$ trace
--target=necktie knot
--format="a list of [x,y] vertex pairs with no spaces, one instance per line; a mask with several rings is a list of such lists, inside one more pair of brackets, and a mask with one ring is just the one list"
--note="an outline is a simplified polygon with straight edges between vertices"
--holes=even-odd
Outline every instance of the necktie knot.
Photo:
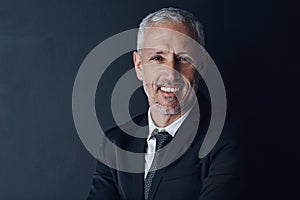
[[172,137],[167,131],[159,131],[161,132],[157,132],[154,136],[156,139],[156,150],[158,150],[162,148],[166,145],[171,141]]

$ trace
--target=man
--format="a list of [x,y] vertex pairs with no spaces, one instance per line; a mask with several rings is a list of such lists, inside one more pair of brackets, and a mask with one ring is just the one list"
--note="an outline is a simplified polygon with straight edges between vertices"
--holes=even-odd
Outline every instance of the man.
[[[238,155],[236,144],[233,140],[226,137],[226,129],[222,136],[210,153],[203,158],[198,156],[210,120],[210,103],[205,96],[198,92],[199,82],[205,70],[208,60],[206,54],[199,54],[200,49],[197,44],[204,45],[204,37],[202,27],[195,17],[189,12],[174,8],[164,8],[147,16],[140,24],[138,35],[137,50],[133,53],[133,57],[136,73],[139,80],[143,81],[143,86],[148,98],[149,106],[149,112],[132,120],[140,126],[146,126],[146,129],[140,129],[132,126],[132,121],[120,127],[116,127],[106,132],[107,137],[117,146],[127,151],[139,153],[145,153],[143,158],[131,164],[125,156],[120,156],[113,151],[115,161],[120,167],[129,163],[132,167],[141,166],[144,171],[135,173],[111,168],[98,161],[96,171],[93,178],[92,187],[88,199],[93,200],[100,199],[107,200],[111,199],[142,200],[190,199],[209,200],[215,200],[238,199],[239,186]],[[130,134],[140,135],[139,139]],[[105,152],[105,145],[100,145]]]

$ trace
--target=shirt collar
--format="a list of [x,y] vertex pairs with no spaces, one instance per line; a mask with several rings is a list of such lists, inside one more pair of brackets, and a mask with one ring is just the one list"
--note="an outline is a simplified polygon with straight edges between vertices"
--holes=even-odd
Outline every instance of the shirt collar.
[[154,130],[157,129],[158,129],[158,132],[162,131],[166,131],[173,137],[174,137],[177,131],[183,122],[187,117],[191,111],[192,110],[192,106],[188,111],[183,114],[182,116],[172,123],[166,127],[162,128],[157,127],[153,121],[151,115],[150,110],[151,108],[148,109],[148,115],[149,133],[147,139],[148,142],[150,138],[151,137]]

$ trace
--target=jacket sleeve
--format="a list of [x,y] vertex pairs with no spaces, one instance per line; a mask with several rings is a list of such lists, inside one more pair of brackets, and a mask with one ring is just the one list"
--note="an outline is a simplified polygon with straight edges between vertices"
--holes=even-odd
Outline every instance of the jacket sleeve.
[[118,190],[117,190],[113,176],[112,170],[101,162],[97,161],[97,164],[95,172],[93,176],[92,184],[87,200],[117,200],[121,199],[119,196]]

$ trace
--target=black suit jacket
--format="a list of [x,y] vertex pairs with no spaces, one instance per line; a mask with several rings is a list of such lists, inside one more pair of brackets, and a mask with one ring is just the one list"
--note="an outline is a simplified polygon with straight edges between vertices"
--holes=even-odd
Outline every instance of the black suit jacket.
[[[185,134],[192,134],[196,127],[196,135],[189,138],[184,144],[191,142],[188,146],[183,145],[179,153],[185,152],[179,158],[169,165],[157,171],[153,180],[149,194],[149,199],[162,200],[166,200],[170,199],[175,200],[229,200],[240,199],[239,195],[241,191],[240,154],[237,141],[232,135],[230,131],[224,128],[221,136],[217,143],[209,154],[201,159],[197,156],[205,135],[210,119],[209,104],[202,102],[200,106],[201,116],[201,120],[196,120],[196,113],[194,108],[181,126],[175,137],[181,137],[178,133]],[[144,173],[131,173],[119,171],[111,168],[98,161],[97,164],[88,200],[114,200],[118,199],[127,200],[143,200]],[[106,132],[109,139],[116,145],[126,150],[133,152],[146,152],[146,143],[145,139],[130,136],[122,131],[118,126]],[[142,126],[148,126],[147,113],[134,119],[136,123]],[[127,162],[127,158],[115,156],[117,163]],[[143,167],[145,160],[142,159],[135,164]],[[105,144],[102,144],[102,150],[105,151]],[[124,127],[130,126],[130,123],[124,125]],[[134,130],[138,134],[138,130]]]

